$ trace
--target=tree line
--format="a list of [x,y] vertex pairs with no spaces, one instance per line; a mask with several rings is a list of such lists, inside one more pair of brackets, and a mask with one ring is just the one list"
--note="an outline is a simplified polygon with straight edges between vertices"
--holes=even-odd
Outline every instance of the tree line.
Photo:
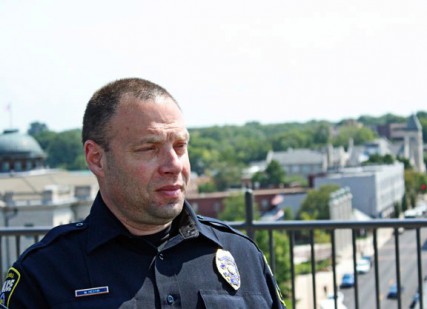
[[[380,117],[362,116],[356,119],[344,119],[336,123],[314,120],[302,123],[294,122],[271,124],[262,124],[258,122],[250,122],[239,126],[235,125],[217,126],[198,128],[189,128],[191,138],[189,145],[190,160],[192,171],[200,175],[208,176],[212,180],[200,186],[200,190],[204,192],[222,191],[234,187],[240,187],[242,171],[253,161],[265,161],[268,151],[285,151],[291,148],[308,148],[318,150],[323,149],[329,144],[347,148],[350,139],[357,145],[361,145],[378,137],[375,127],[391,123],[403,123],[407,122],[407,117],[390,114],[386,114]],[[47,154],[46,164],[52,168],[61,168],[69,170],[81,170],[87,168],[84,157],[81,141],[81,129],[76,129],[59,132],[51,131],[46,124],[38,122],[32,122],[27,133],[31,135],[36,139]],[[417,116],[422,126],[424,142],[427,143],[427,112],[417,112]],[[275,167],[269,172],[277,177],[282,177]],[[258,175],[260,182],[265,181],[264,175]]]

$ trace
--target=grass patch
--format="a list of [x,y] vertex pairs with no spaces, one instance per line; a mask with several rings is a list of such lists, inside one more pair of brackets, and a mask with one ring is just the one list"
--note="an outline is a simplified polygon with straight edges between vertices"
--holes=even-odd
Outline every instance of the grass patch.
[[[295,265],[295,271],[296,275],[300,275],[305,274],[312,273],[311,265],[311,261],[307,261],[300,264]],[[316,261],[315,266],[315,271],[328,270],[332,263],[330,258],[324,260]]]

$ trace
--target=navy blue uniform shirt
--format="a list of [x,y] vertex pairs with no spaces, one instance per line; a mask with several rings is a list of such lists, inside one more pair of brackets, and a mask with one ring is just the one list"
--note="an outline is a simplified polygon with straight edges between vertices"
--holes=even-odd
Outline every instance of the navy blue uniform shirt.
[[[286,308],[282,301],[276,283],[260,250],[245,236],[226,225],[215,220],[196,216],[187,201],[180,216],[175,219],[170,229],[148,237],[132,236],[108,209],[98,193],[89,215],[83,222],[60,226],[53,229],[38,243],[32,246],[22,254],[9,271],[0,296],[0,301],[11,309],[40,308],[70,309],[101,308],[222,308]],[[229,252],[232,258],[226,254],[225,260],[218,265],[215,258],[219,253]]]

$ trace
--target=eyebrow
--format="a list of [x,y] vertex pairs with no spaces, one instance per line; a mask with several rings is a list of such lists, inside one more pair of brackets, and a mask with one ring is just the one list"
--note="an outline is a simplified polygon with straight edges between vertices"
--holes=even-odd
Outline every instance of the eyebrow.
[[155,134],[143,137],[139,142],[139,144],[150,143],[157,143],[170,139],[184,140],[189,141],[190,139],[190,135],[189,133],[186,129],[185,131],[177,133],[172,133],[166,134],[166,140],[163,135],[155,135]]

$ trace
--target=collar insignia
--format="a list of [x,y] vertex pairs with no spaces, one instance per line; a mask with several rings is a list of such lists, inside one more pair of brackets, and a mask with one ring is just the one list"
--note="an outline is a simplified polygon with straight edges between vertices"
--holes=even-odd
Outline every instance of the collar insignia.
[[219,272],[224,279],[237,291],[240,287],[241,281],[239,272],[237,266],[233,257],[229,251],[218,249],[216,253],[216,266]]

